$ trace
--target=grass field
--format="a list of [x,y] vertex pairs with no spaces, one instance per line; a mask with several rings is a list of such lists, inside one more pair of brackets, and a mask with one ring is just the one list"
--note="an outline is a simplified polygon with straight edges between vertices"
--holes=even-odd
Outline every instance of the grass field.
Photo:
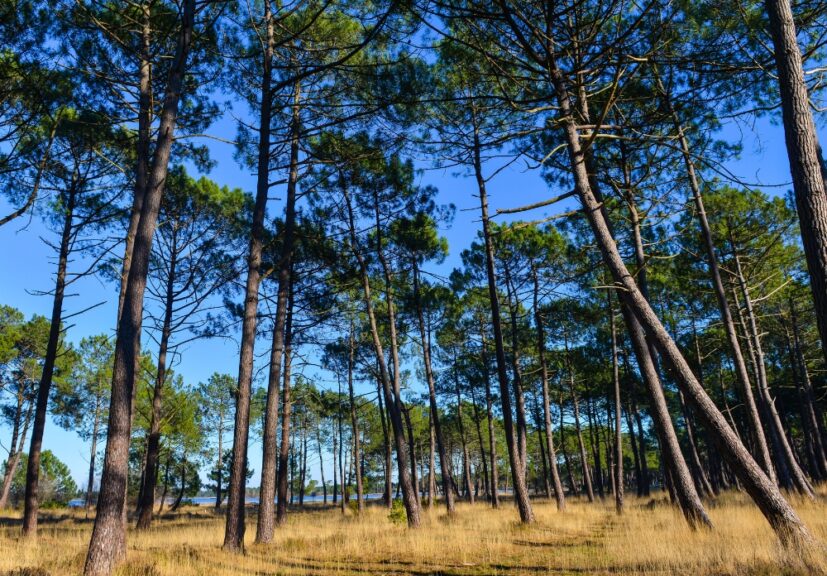
[[[528,527],[519,526],[516,512],[509,503],[494,511],[484,504],[459,506],[457,517],[449,521],[441,508],[423,514],[423,527],[413,531],[390,521],[386,509],[374,505],[360,519],[333,509],[311,508],[291,513],[286,527],[278,529],[274,544],[263,546],[254,545],[255,517],[251,513],[248,526],[246,555],[239,555],[222,552],[223,518],[206,509],[190,508],[156,521],[152,530],[144,533],[130,531],[128,561],[118,569],[119,576],[342,575],[530,575],[635,574],[742,575],[809,574],[813,569],[805,569],[780,548],[759,511],[741,494],[727,494],[708,504],[716,530],[693,533],[662,496],[644,500],[628,499],[626,515],[617,517],[610,500],[592,505],[571,500],[566,513],[558,513],[552,500],[535,502],[536,523]],[[0,574],[66,576],[80,573],[91,528],[91,519],[85,519],[83,511],[46,511],[37,543],[20,539],[18,518],[7,514],[0,529]],[[827,503],[823,490],[818,502],[795,501],[796,508],[821,542],[827,542]]]

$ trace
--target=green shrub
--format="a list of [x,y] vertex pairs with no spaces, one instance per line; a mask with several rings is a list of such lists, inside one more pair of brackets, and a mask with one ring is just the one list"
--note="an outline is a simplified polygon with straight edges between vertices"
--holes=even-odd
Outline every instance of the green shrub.
[[395,499],[392,504],[388,517],[393,523],[398,524],[407,523],[407,516],[405,508],[401,500]]

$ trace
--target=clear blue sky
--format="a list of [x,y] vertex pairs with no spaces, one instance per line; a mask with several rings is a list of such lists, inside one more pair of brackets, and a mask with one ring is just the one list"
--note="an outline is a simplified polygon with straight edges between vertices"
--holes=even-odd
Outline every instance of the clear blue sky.
[[[17,307],[28,317],[35,313],[48,316],[51,308],[51,297],[33,295],[30,291],[49,290],[56,265],[51,251],[40,238],[55,237],[36,217],[31,221],[20,219],[0,228],[0,303]],[[765,185],[768,193],[784,193],[789,187],[789,171],[781,126],[762,119],[751,128],[729,125],[724,128],[723,137],[743,141],[742,159],[726,163],[727,168],[745,182]],[[459,254],[475,238],[479,224],[474,180],[464,177],[453,177],[454,170],[447,171],[428,169],[421,175],[421,184],[434,184],[439,190],[439,200],[444,203],[454,203],[458,209],[452,227],[441,232],[449,240],[450,256],[435,272],[446,273],[459,264]],[[76,312],[99,302],[104,304],[72,320],[67,339],[75,343],[85,336],[113,331],[118,287],[90,276],[74,285],[66,302],[65,314]],[[198,341],[189,345],[176,369],[190,384],[202,381],[214,372],[237,373],[238,334],[233,334],[233,340]],[[516,163],[498,175],[489,185],[491,209],[517,206],[539,201],[554,195],[535,171],[525,171],[524,164]],[[84,485],[88,467],[88,447],[73,432],[62,430],[50,421],[45,431],[44,448],[53,451],[69,465],[78,484]],[[218,166],[208,175],[220,184],[254,190],[254,175],[235,164],[232,145],[210,140],[209,145]],[[210,133],[226,139],[234,138],[235,129],[230,119],[222,119],[213,126]],[[251,467],[259,468],[260,445],[251,445]],[[0,441],[4,450],[9,441],[10,430],[0,427]],[[274,201],[269,209],[271,215],[281,213],[281,201]],[[10,207],[0,200],[0,213],[6,213]],[[317,476],[318,466],[316,461],[311,467],[313,476]],[[542,210],[525,218],[542,218]],[[258,485],[258,471],[249,484]],[[263,348],[263,341],[258,348],[259,353]],[[331,382],[329,376],[322,381]]]

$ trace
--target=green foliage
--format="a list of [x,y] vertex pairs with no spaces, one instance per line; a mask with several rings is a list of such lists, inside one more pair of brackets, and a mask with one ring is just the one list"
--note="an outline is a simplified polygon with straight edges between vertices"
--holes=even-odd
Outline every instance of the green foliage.
[[394,499],[390,510],[388,514],[388,518],[392,523],[400,525],[407,522],[407,514],[403,502],[399,499]]
[[[46,450],[41,453],[40,474],[38,489],[38,499],[43,508],[66,506],[70,500],[77,495],[78,489],[67,465],[58,459],[52,451]],[[25,492],[26,471],[28,462],[27,454],[21,454],[20,462],[12,482],[11,497],[15,505],[22,502]]]

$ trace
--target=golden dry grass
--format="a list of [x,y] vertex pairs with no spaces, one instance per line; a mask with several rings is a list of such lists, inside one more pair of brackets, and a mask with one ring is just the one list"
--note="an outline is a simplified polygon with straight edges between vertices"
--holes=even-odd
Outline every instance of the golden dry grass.
[[[813,570],[800,567],[782,551],[759,511],[741,494],[728,494],[709,504],[715,531],[691,532],[678,513],[662,499],[630,500],[624,517],[615,516],[611,500],[593,505],[572,501],[567,512],[558,514],[553,502],[535,502],[536,524],[526,527],[519,525],[516,512],[508,503],[500,510],[491,510],[484,504],[460,505],[457,517],[449,522],[441,509],[424,513],[422,529],[409,530],[390,521],[382,507],[370,507],[363,517],[343,516],[335,509],[313,509],[292,513],[286,526],[278,530],[274,544],[263,546],[254,545],[254,516],[247,530],[247,554],[239,555],[222,552],[223,519],[204,509],[192,508],[174,516],[165,516],[147,533],[130,532],[128,560],[118,571],[119,576],[342,575],[440,575],[639,574],[736,575],[807,574]],[[37,544],[18,538],[19,525],[13,517],[5,520],[0,528],[0,574],[72,575],[80,572],[91,527],[81,512],[46,512]],[[799,513],[821,542],[827,542],[827,503],[823,492],[817,502],[794,501]]]

